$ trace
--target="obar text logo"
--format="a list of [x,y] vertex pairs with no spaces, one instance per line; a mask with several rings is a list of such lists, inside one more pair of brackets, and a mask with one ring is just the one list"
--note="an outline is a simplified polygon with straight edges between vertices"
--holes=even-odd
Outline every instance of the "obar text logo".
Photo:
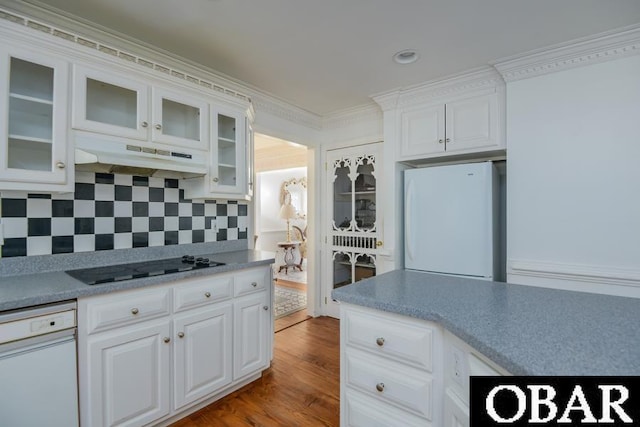
[[564,426],[640,426],[640,377],[472,377],[470,394],[471,408],[471,427],[508,426],[539,426],[543,425]]

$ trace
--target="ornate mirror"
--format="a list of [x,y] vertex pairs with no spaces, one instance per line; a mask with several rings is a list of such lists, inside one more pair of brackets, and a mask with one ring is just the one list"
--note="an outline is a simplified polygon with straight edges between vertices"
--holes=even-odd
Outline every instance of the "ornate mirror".
[[287,203],[291,203],[295,208],[297,212],[297,218],[302,219],[306,219],[307,203],[307,181],[305,176],[301,178],[293,178],[283,182],[280,191],[280,202],[281,206]]

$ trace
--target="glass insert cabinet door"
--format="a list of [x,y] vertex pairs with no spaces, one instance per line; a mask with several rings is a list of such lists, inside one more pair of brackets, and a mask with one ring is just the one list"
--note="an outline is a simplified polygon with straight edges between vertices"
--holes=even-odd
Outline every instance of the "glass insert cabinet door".
[[215,111],[212,120],[212,130],[214,134],[211,143],[211,158],[210,184],[212,192],[238,192],[242,190],[248,177],[247,172],[244,167],[245,139],[245,119],[242,114],[229,111]]
[[141,140],[149,140],[149,124],[148,86],[143,82],[75,64],[73,72],[72,126],[77,129]]
[[208,129],[208,118],[209,111],[207,102],[187,94],[171,92],[153,88],[153,106],[152,113],[153,117],[152,134],[152,141],[177,145],[188,148],[205,150],[209,148]]
[[0,126],[4,147],[1,151],[1,179],[9,181],[56,183],[63,183],[66,179],[66,134],[67,120],[66,107],[68,67],[65,62],[35,53],[1,50],[0,66],[8,84],[1,86],[0,91],[2,97],[0,108]]
[[[378,180],[381,175],[379,168],[379,154],[381,150],[381,143],[327,151],[327,180],[328,220],[327,252],[329,285],[327,293],[336,288],[353,283],[376,274],[376,259],[380,226],[378,215]],[[326,298],[327,304],[331,305],[331,298]]]

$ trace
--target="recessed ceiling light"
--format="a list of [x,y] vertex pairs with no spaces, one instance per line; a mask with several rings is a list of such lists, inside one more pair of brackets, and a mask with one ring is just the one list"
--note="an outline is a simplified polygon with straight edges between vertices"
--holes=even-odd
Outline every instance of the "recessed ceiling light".
[[418,55],[416,51],[412,49],[407,49],[396,53],[393,57],[393,59],[396,63],[403,64],[409,64],[414,62],[418,59]]

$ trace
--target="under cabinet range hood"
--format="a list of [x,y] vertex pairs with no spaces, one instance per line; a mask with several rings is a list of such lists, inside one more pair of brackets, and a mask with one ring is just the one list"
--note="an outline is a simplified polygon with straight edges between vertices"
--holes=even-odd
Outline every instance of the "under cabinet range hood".
[[208,169],[207,152],[179,147],[160,145],[156,147],[147,142],[101,135],[86,134],[78,132],[75,136],[75,162],[77,170],[91,170],[103,172],[131,174],[149,176],[164,171],[181,173],[188,177],[207,174]]

